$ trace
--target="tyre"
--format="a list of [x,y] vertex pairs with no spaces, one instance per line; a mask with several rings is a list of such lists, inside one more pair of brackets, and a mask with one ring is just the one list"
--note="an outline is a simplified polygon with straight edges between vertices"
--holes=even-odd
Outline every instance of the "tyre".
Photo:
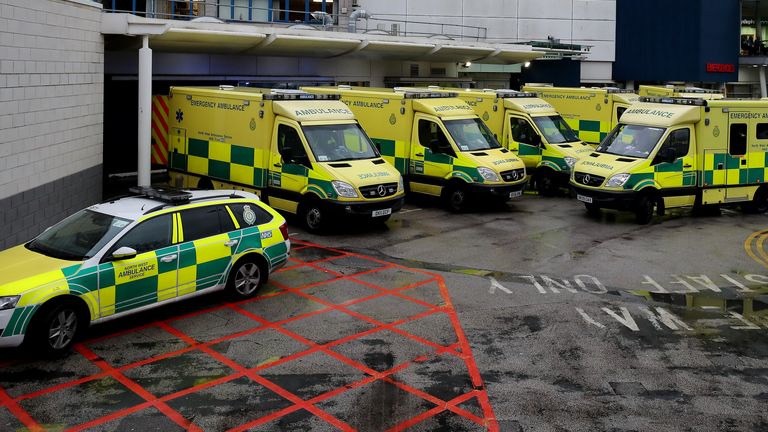
[[599,217],[601,214],[601,209],[598,205],[591,203],[585,203],[585,207],[588,215],[594,217]]
[[73,301],[60,301],[50,306],[44,305],[40,311],[41,315],[32,322],[28,333],[29,343],[34,351],[46,357],[58,357],[68,352],[82,329],[87,328],[88,321],[79,305]]
[[752,201],[743,205],[742,206],[743,211],[747,213],[762,214],[768,212],[768,194],[765,189],[759,189],[755,194]]
[[212,181],[208,178],[202,177],[204,178],[200,178],[197,185],[197,189],[210,190],[214,189]]
[[230,273],[227,283],[227,290],[230,296],[236,300],[241,300],[250,298],[254,296],[266,281],[267,277],[267,272],[263,264],[259,263],[257,259],[253,258],[243,258],[235,264]]
[[536,178],[536,188],[539,194],[543,196],[555,196],[559,191],[559,187],[555,175],[553,171],[549,169],[542,169],[539,173]]
[[319,233],[325,230],[329,223],[328,219],[328,215],[321,203],[317,200],[309,200],[301,205],[299,211],[299,216],[301,219],[302,223],[309,232],[314,233]]
[[446,190],[444,198],[449,209],[454,212],[458,213],[462,212],[467,209],[468,201],[468,195],[465,188],[459,185],[452,185]]
[[636,218],[636,222],[639,224],[648,224],[651,220],[653,216],[655,208],[655,200],[651,197],[646,195],[641,197],[636,204],[635,214]]

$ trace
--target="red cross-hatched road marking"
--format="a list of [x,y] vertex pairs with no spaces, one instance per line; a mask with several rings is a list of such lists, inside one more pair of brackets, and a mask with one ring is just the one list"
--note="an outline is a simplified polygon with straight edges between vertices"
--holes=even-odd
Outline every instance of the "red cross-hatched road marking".
[[[304,268],[323,272],[335,278],[292,288],[275,280],[270,284],[279,290],[244,301],[222,304],[91,339],[76,346],[76,351],[102,370],[97,373],[12,398],[0,387],[0,407],[4,407],[30,430],[44,430],[31,414],[20,406],[19,402],[108,376],[112,377],[145,400],[140,404],[113,412],[74,427],[69,430],[81,430],[118,419],[152,406],[172,421],[187,429],[199,430],[198,426],[168,405],[171,400],[217,386],[245,376],[288,401],[291,405],[236,427],[232,431],[241,431],[270,422],[292,413],[303,410],[342,430],[351,431],[355,428],[321,408],[317,404],[377,381],[382,381],[414,396],[432,403],[434,407],[409,419],[398,419],[399,423],[389,428],[392,432],[404,430],[447,411],[495,432],[499,429],[483,382],[444,281],[440,276],[423,270],[413,269],[362,255],[294,240],[294,252],[311,249],[339,254],[307,262],[292,257],[288,266],[277,271],[276,275]],[[191,351],[202,352],[232,369],[232,374],[160,397],[155,396],[122,373],[127,370],[177,356]],[[304,400],[261,375],[270,368],[302,358],[316,352],[322,352],[335,360],[359,370],[364,376],[358,380]],[[389,370],[377,371],[331,349],[336,346],[387,330],[424,346],[430,352],[394,365]],[[449,400],[443,400],[416,388],[395,375],[399,372],[442,355],[462,359],[473,389]],[[118,336],[129,335],[133,332],[158,327],[183,342],[186,346],[115,368],[87,347]],[[248,368],[213,349],[213,345],[271,328],[307,347],[277,359]],[[171,325],[175,321],[225,309],[229,309],[258,323],[255,327],[223,336],[207,342],[200,342]],[[334,311],[364,322],[373,328],[322,344],[318,344],[287,329],[282,325],[330,312]],[[317,305],[317,309],[277,321],[252,313],[241,307],[246,304],[287,295],[298,296]],[[424,307],[424,311],[409,317],[402,317],[395,322],[385,323],[352,310],[351,306],[387,296]],[[410,333],[398,327],[437,314],[446,314],[456,335],[456,343],[444,346]],[[346,280],[372,289],[369,296],[336,304],[310,294],[308,289],[340,281]],[[423,280],[398,287],[383,287],[359,278],[366,276],[373,277],[380,271],[400,270],[425,276]],[[322,263],[352,257],[380,265],[348,276],[321,267]],[[442,300],[440,305],[425,302],[408,294],[421,287],[432,288],[436,286]],[[482,410],[482,418],[458,406],[474,398]]]

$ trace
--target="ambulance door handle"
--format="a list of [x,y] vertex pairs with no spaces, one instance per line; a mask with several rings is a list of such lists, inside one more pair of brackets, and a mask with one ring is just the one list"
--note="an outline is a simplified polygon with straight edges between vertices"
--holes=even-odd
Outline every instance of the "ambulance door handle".
[[167,255],[160,258],[160,261],[164,263],[168,263],[173,261],[177,259],[177,255],[175,254],[171,254],[173,255]]
[[717,166],[718,171],[719,170],[722,170],[723,168],[723,163],[719,163]]
[[278,168],[282,167],[282,164],[278,163],[273,164],[274,167],[278,167]]
[[422,157],[424,156],[423,153],[418,153],[414,155],[418,157]]
[[682,166],[685,168],[690,168],[693,166],[689,164],[687,164]]
[[238,240],[234,239],[236,240],[231,240],[224,243],[225,246],[229,247],[236,246],[234,245],[238,244]]

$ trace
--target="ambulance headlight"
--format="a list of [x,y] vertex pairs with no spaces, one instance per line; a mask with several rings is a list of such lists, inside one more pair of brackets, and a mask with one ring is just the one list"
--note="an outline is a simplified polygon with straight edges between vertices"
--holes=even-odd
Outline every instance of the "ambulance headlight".
[[577,162],[577,158],[571,157],[565,157],[564,160],[569,169],[572,169],[576,162]]
[[331,183],[334,189],[339,196],[347,198],[357,198],[358,196],[357,192],[353,186],[348,183],[341,181],[332,181]]
[[402,175],[400,175],[398,181],[398,192],[404,190],[404,183]]
[[20,296],[6,296],[4,297],[0,297],[0,310],[4,310],[11,309],[15,308],[20,298]]
[[630,174],[622,173],[623,174],[618,174],[611,177],[606,184],[606,187],[623,187],[624,185],[630,177]]
[[497,173],[493,170],[489,168],[485,167],[478,167],[477,170],[480,175],[487,181],[494,182],[498,182],[501,180],[500,179]]

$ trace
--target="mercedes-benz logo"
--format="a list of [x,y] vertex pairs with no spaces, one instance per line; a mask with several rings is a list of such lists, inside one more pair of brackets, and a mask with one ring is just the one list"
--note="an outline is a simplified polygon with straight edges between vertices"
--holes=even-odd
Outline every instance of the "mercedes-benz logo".
[[386,195],[386,189],[383,185],[379,185],[377,189],[378,194],[383,197],[384,196]]
[[583,183],[587,185],[589,184],[591,179],[590,175],[586,174],[583,179]]
[[516,180],[518,179],[518,175],[517,171],[512,171],[511,176],[512,180]]

